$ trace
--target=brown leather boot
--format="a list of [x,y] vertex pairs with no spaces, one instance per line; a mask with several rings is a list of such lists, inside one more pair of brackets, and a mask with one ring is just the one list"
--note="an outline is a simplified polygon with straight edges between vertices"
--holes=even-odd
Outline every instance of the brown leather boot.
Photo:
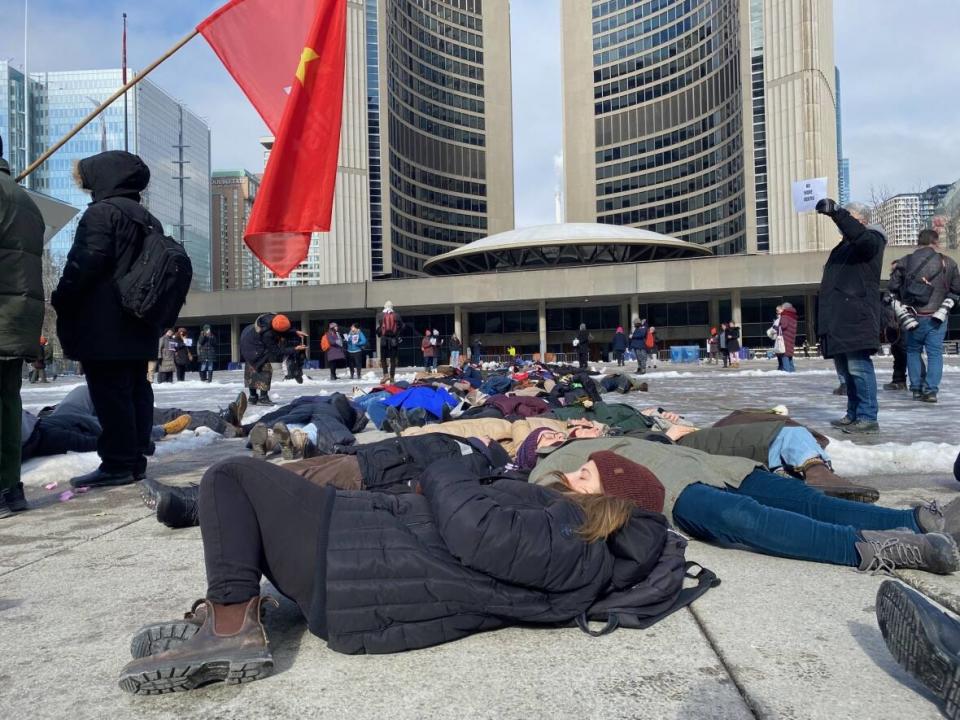
[[864,503],[875,503],[879,498],[879,491],[869,486],[855,484],[835,474],[821,459],[817,458],[807,462],[804,466],[798,469],[807,485],[817,489],[829,496]]
[[131,640],[130,649],[131,657],[138,659],[163,652],[189,641],[201,628],[206,618],[208,606],[206,600],[196,600],[189,612],[185,613],[183,619],[149,624],[138,629]]
[[[217,606],[207,600],[200,601],[205,607],[202,624],[192,638],[168,650],[134,660],[121,671],[119,682],[121,689],[134,694],[147,695],[186,691],[214,682],[233,684],[248,682],[268,676],[272,672],[273,664],[265,630],[260,619],[261,605],[266,602],[277,604],[274,598],[267,596],[258,596],[245,603],[242,623],[236,632],[224,635],[216,632]],[[195,603],[193,614],[197,617],[199,608]]]

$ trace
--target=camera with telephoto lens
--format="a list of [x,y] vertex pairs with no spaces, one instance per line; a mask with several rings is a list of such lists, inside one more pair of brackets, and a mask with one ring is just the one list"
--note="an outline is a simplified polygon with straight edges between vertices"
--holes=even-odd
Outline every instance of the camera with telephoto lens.
[[945,298],[938,310],[932,315],[932,318],[935,322],[942,323],[946,321],[950,312],[955,305],[955,301],[951,298]]
[[884,302],[890,305],[893,311],[897,321],[902,330],[906,332],[912,331],[920,325],[916,317],[915,309],[905,305],[888,293],[885,293],[883,297]]

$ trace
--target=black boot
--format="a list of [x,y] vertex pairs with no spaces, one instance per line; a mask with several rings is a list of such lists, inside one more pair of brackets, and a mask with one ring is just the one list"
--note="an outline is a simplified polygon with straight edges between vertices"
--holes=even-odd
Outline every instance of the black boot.
[[257,390],[250,388],[248,392],[249,394],[249,405],[257,405],[259,399]]
[[70,485],[75,488],[82,487],[105,487],[127,485],[137,481],[132,471],[124,471],[116,473],[105,472],[99,468],[98,469],[84,475],[78,476],[70,479]]
[[886,580],[880,586],[876,601],[876,614],[879,627],[888,648],[898,663],[911,675],[930,689],[943,705],[945,716],[954,720],[960,716],[960,623],[920,593],[902,583]]
[[3,494],[8,508],[14,513],[26,511],[28,506],[25,496],[23,484],[20,482],[10,488]]
[[156,510],[156,520],[173,529],[198,526],[199,522],[198,509],[199,485],[173,486],[164,484],[152,479],[145,479],[141,481],[140,490],[141,498],[147,508]]

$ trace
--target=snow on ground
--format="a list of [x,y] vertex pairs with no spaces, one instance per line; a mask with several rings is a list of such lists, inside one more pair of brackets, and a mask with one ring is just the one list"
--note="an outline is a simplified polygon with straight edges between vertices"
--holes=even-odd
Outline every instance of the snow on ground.
[[[746,407],[767,408],[783,403],[793,418],[831,437],[829,450],[839,473],[854,476],[913,474],[949,474],[960,447],[960,440],[955,423],[960,416],[960,358],[950,357],[947,361],[938,405],[913,402],[909,393],[879,390],[881,435],[852,440],[829,426],[829,420],[844,415],[846,399],[830,394],[836,385],[832,364],[818,359],[797,359],[798,372],[791,374],[777,372],[773,361],[743,361],[739,370],[727,370],[714,365],[672,365],[663,362],[641,378],[649,383],[649,392],[607,396],[611,402],[626,402],[639,408],[660,407],[679,412],[697,425],[708,425],[733,410]],[[191,379],[181,383],[154,385],[156,407],[216,410],[226,407],[243,389],[242,371],[215,372],[213,384]],[[322,371],[308,371],[304,382],[275,380],[270,397],[279,405],[302,395],[342,392],[350,396],[354,388],[369,389],[379,381],[379,372],[367,371],[361,380],[340,379],[334,382]],[[95,452],[32,460],[24,466],[24,483],[36,488],[56,480],[62,487],[70,477],[93,469],[99,464]],[[48,385],[24,385],[23,404],[31,412],[55,403],[80,383],[76,377],[64,377]],[[185,433],[157,443],[157,454],[193,452],[220,440],[217,434],[202,429],[196,433]],[[890,380],[892,359],[881,357],[876,362],[879,385]],[[251,422],[275,408],[251,406],[243,420]],[[405,368],[397,377],[411,382],[417,369]],[[630,362],[625,370],[633,371],[636,365]]]

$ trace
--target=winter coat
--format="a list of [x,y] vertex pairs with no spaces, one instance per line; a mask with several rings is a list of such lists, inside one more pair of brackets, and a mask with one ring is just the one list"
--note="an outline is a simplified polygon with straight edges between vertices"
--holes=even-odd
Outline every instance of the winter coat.
[[543,399],[536,397],[511,396],[500,394],[488,398],[485,404],[498,408],[505,417],[517,416],[527,418],[542,415],[550,410],[549,404]]
[[725,330],[726,348],[731,355],[738,353],[740,349],[740,334],[741,332],[739,327],[729,327]]
[[24,189],[12,179],[8,163],[0,158],[0,265],[3,269],[0,284],[0,359],[33,359],[36,355],[44,315],[45,299],[42,276],[42,260],[45,223],[37,206]]
[[186,339],[182,337],[178,337],[175,355],[175,362],[177,366],[185,367],[189,365],[193,358],[192,348],[186,344]]
[[461,352],[463,348],[463,344],[461,340],[455,336],[451,336],[449,343],[451,352]]
[[346,357],[342,339],[338,331],[330,329],[326,334],[329,344],[329,348],[325,354],[327,363],[343,361]]
[[593,339],[592,335],[586,330],[577,331],[576,337],[578,344],[575,350],[577,354],[582,356],[589,355],[590,349],[589,344]]
[[826,448],[830,441],[828,437],[788,417],[781,416],[773,413],[768,410],[750,409],[743,409],[734,411],[714,423],[712,427],[717,428],[729,425],[738,425],[758,423],[782,423],[787,427],[803,427],[808,430],[822,448]]
[[645,430],[652,427],[652,420],[641,414],[639,410],[629,405],[617,403],[594,402],[590,408],[586,408],[581,405],[556,408],[550,411],[546,416],[566,421],[577,419],[585,419],[601,423],[609,426],[618,428],[624,432],[634,430]]
[[355,353],[362,352],[368,341],[362,330],[357,330],[355,334],[351,332],[346,333],[344,336],[347,344],[346,349],[348,353]]
[[838,355],[856,352],[874,353],[878,350],[881,324],[880,277],[887,238],[879,226],[864,226],[841,207],[832,218],[842,234],[842,240],[831,252],[825,265],[820,287],[817,329],[823,357],[830,359]]
[[536,429],[545,428],[560,432],[566,432],[570,429],[567,421],[541,417],[532,417],[514,421],[498,418],[483,418],[459,419],[437,424],[430,424],[419,427],[410,427],[402,432],[402,437],[410,437],[440,434],[466,439],[488,437],[495,441],[511,458],[515,456],[520,446],[529,434]]
[[[242,331],[240,339],[240,354],[244,361],[259,371],[269,362],[282,362],[286,356],[296,353],[295,347],[299,344],[299,337],[292,330],[285,333],[278,333],[271,329],[271,323],[275,313],[265,313],[257,318],[254,323],[248,326]],[[280,343],[285,339],[289,341],[285,346]]]
[[383,331],[383,319],[386,312],[382,311],[378,312],[376,318],[376,327],[375,331],[377,336],[381,338],[381,348],[394,349],[400,345],[400,336],[405,326],[400,314],[394,310],[392,313],[395,317],[396,323],[396,332],[392,335],[386,335]]
[[481,341],[475,340],[471,345],[471,359],[473,362],[477,362],[481,356],[483,351],[483,345]]
[[337,492],[329,523],[329,532],[322,535],[321,547],[325,546],[325,587],[307,618],[310,629],[326,638],[331,649],[348,654],[395,652],[427,647],[479,632],[521,623],[554,626],[569,623],[607,592],[632,586],[647,576],[660,558],[666,539],[666,523],[661,516],[636,510],[627,525],[605,541],[585,543],[576,532],[584,520],[581,509],[552,490],[512,480],[481,484],[478,475],[454,459],[432,463],[420,478],[421,494],[389,494],[365,492]]
[[154,359],[157,338],[162,328],[143,321],[122,310],[114,282],[127,274],[142,252],[144,231],[131,217],[160,228],[161,223],[140,204],[140,194],[149,183],[150,171],[139,157],[122,151],[108,151],[79,161],[79,170],[85,185],[91,191],[93,200],[80,219],[61,279],[51,299],[57,314],[57,334],[66,356],[81,361],[133,361]]
[[384,401],[386,405],[407,410],[422,408],[439,420],[443,417],[443,411],[444,405],[452,408],[461,403],[444,388],[433,389],[429,387],[415,386],[395,394]]
[[611,348],[613,352],[624,352],[627,347],[627,340],[626,335],[622,332],[615,333],[611,342]]
[[[926,277],[932,287],[930,299],[923,307],[914,307],[919,315],[929,315],[935,313],[948,296],[956,302],[960,301],[960,271],[955,260],[938,252],[931,246],[917,248],[913,253],[898,260],[891,274],[887,289],[907,305],[911,304],[902,294],[903,286],[908,282],[908,276],[916,275]],[[938,254],[939,258],[934,259]]]
[[436,355],[437,345],[431,344],[432,336],[430,337],[424,337],[421,342],[421,348],[424,358],[434,358]]
[[175,336],[168,336],[165,334],[159,339],[157,357],[158,361],[157,372],[174,372],[176,368],[175,358],[178,342]]
[[798,326],[797,313],[795,309],[791,308],[785,308],[780,315],[780,333],[784,339],[785,351],[785,355],[792,358],[794,354]]
[[698,482],[720,488],[739,487],[743,480],[764,463],[737,457],[710,455],[699,450],[629,437],[572,440],[540,459],[530,475],[530,483],[549,484],[554,481],[549,476],[552,471],[570,472],[582,466],[592,453],[602,450],[610,450],[648,468],[662,483],[666,491],[664,514],[668,518],[672,518],[673,508],[679,495],[690,485]]
[[[446,458],[460,459],[484,478],[510,462],[510,458],[495,442],[489,449],[477,440],[461,439],[437,432],[415,437],[394,437],[372,443],[354,445],[339,449],[337,453],[353,456],[356,460],[361,480],[359,489],[387,492],[412,492],[426,468],[432,463]],[[318,484],[336,483],[328,478],[327,455],[283,466]]]
[[639,326],[635,326],[630,336],[629,345],[630,349],[637,351],[645,349],[645,343],[648,326],[646,323]]
[[197,356],[200,362],[216,362],[217,358],[217,354],[218,342],[216,336],[212,334],[207,335],[202,333],[197,342]]

